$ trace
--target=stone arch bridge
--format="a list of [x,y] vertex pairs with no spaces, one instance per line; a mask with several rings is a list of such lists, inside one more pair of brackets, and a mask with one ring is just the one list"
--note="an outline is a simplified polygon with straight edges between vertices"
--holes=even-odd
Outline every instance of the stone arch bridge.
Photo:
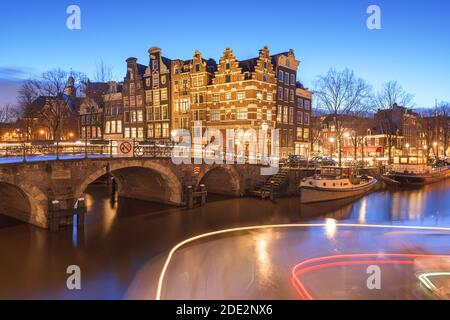
[[186,205],[186,191],[188,186],[196,187],[200,184],[205,184],[208,192],[237,196],[242,196],[259,184],[267,180],[267,176],[262,176],[260,172],[261,166],[248,164],[234,165],[226,165],[188,164],[176,165],[169,159],[106,158],[104,159],[90,159],[32,162],[0,165],[0,213],[4,214],[40,227],[57,230],[60,224],[68,223],[73,216],[78,201],[83,195],[88,185],[104,175],[109,174],[113,176],[117,182],[119,195],[122,197],[153,201],[180,206]]

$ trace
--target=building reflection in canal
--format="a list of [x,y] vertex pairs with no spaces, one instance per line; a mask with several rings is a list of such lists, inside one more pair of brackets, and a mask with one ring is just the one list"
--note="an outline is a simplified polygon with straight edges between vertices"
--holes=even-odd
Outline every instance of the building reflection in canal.
[[[273,202],[250,198],[227,198],[210,196],[205,206],[191,209],[180,208],[134,200],[111,198],[110,186],[102,185],[93,185],[88,188],[86,196],[87,211],[84,229],[67,228],[55,234],[0,216],[0,251],[6,259],[0,259],[0,298],[61,298],[65,299],[94,298],[124,298],[140,270],[149,263],[153,264],[152,274],[145,279],[153,288],[164,257],[175,244],[195,235],[226,228],[266,224],[280,224],[304,222],[317,222],[324,223],[325,219],[333,219],[340,223],[345,222],[375,224],[381,223],[407,225],[450,226],[450,180],[412,190],[381,190],[356,200],[301,206],[297,198],[277,199]],[[266,262],[272,253],[267,249],[276,235],[269,233],[258,236],[248,249],[257,253],[259,280],[272,281],[269,277],[275,273]],[[83,273],[83,289],[79,291],[68,291],[65,286],[67,265],[79,264]],[[314,245],[315,233],[305,233],[298,240],[299,251],[306,244]],[[370,241],[370,237],[360,237],[354,241]],[[334,234],[330,224],[329,236]],[[134,295],[140,298],[149,296]],[[253,273],[249,269],[246,274]]]

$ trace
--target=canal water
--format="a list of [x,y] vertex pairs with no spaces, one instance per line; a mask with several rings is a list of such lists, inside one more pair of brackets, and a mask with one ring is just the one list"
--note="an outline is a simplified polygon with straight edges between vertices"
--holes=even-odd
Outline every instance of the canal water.
[[[320,222],[333,220],[362,224],[380,224],[416,226],[450,226],[450,179],[417,189],[403,190],[378,190],[357,200],[308,205],[300,205],[297,198],[280,198],[273,202],[250,198],[227,198],[211,195],[204,207],[190,209],[180,208],[134,200],[122,199],[112,196],[109,187],[105,185],[92,185],[88,188],[86,198],[87,207],[86,222],[83,229],[67,228],[55,234],[0,216],[0,299],[22,298],[27,299],[94,299],[153,298],[158,277],[167,254],[174,245],[190,237],[207,232],[227,228],[258,225],[309,222]],[[66,270],[69,265],[77,265],[81,268],[82,290],[69,291],[66,286],[67,275]],[[435,237],[433,245],[442,255],[448,248],[448,241]],[[310,232],[300,240],[308,244],[310,252],[314,246],[315,232]],[[362,237],[364,245],[370,247],[370,237]],[[289,294],[278,297],[289,298]]]

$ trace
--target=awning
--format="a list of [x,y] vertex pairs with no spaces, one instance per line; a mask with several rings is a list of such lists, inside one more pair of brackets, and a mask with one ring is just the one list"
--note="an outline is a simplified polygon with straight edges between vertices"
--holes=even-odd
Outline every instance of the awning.
[[[358,152],[371,153],[381,153],[383,149],[383,147],[379,146],[358,146]],[[353,152],[355,151],[355,147],[353,146],[344,146],[343,151],[346,152]]]

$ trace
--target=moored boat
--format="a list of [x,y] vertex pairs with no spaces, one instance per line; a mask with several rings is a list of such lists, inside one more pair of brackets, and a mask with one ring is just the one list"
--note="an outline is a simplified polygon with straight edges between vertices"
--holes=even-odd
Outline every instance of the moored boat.
[[387,173],[383,175],[383,180],[389,184],[389,180],[400,186],[419,186],[440,181],[449,177],[450,175],[450,171],[447,165],[439,166],[432,166],[428,165],[425,157],[409,156],[394,157],[394,164],[389,167]]
[[358,176],[353,168],[347,167],[322,167],[320,173],[316,173],[313,177],[305,178],[300,182],[300,195],[301,203],[311,203],[356,197],[371,191],[378,181],[374,177],[368,176]]

